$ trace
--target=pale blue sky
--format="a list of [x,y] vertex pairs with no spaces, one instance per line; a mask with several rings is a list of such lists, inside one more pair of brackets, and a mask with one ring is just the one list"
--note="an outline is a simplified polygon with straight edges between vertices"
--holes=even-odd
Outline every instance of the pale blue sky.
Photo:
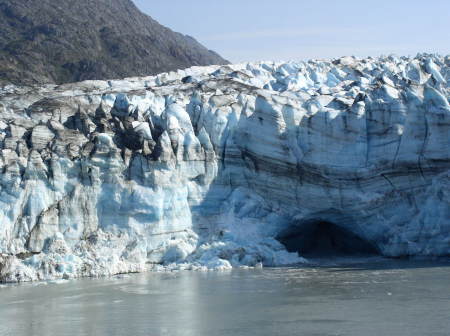
[[366,56],[377,56],[382,54],[413,55],[420,51],[450,54],[450,0],[379,0],[375,1],[361,0],[176,0],[134,0],[141,10],[171,29],[194,37],[206,46],[233,62],[257,60],[297,60],[313,58],[327,58],[345,55]]

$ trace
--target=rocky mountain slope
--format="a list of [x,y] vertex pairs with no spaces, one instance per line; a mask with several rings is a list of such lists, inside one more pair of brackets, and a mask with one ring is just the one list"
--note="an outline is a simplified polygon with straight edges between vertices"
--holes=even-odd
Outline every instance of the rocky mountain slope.
[[416,58],[357,59],[348,57],[332,61],[313,61],[298,63],[258,63],[194,68],[155,76],[113,81],[89,81],[73,84],[32,87],[5,86],[0,93],[0,269],[2,281],[15,281],[104,275],[164,268],[193,269],[223,269],[240,266],[279,265],[305,261],[298,253],[286,251],[293,238],[301,246],[310,235],[311,228],[325,222],[347,232],[385,256],[446,256],[450,254],[450,112],[449,100],[450,58],[419,54]]
[[138,10],[131,0],[79,0],[75,1],[41,0],[0,0],[0,83],[30,84],[37,83],[64,83],[90,79],[105,79],[149,75],[185,68],[197,65],[226,64],[227,62],[214,52],[208,50],[191,37],[176,33],[158,23]]

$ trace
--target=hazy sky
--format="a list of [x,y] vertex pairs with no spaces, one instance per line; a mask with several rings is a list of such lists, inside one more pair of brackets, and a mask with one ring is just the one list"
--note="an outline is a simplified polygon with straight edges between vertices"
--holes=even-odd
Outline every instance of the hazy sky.
[[256,60],[279,60],[338,57],[343,55],[374,56],[383,54],[414,55],[420,51],[450,54],[450,0],[303,0],[134,0],[140,9],[171,29],[194,37],[210,49],[214,50],[232,62]]

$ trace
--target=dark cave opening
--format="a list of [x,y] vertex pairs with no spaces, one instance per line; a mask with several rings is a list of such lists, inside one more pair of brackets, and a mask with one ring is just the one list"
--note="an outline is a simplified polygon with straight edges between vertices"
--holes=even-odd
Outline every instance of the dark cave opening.
[[289,252],[297,252],[302,256],[313,258],[318,257],[322,258],[340,256],[359,256],[380,255],[378,249],[370,242],[354,233],[331,222],[318,220],[291,227],[276,238],[286,247]]

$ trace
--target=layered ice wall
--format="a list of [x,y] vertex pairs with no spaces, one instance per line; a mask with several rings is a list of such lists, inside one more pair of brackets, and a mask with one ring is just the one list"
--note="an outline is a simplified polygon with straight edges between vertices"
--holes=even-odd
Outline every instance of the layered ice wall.
[[358,59],[350,57],[329,61],[313,61],[297,63],[254,63],[214,67],[201,67],[151,77],[109,81],[90,81],[59,86],[27,87],[4,87],[0,93],[0,275],[2,281],[14,281],[106,275],[165,267],[222,269],[242,265],[280,265],[303,261],[296,253],[289,253],[276,238],[291,229],[301,233],[303,227],[315,221],[330,222],[368,242],[385,256],[441,256],[450,254],[450,115],[449,97],[450,57],[420,55],[415,58]]

